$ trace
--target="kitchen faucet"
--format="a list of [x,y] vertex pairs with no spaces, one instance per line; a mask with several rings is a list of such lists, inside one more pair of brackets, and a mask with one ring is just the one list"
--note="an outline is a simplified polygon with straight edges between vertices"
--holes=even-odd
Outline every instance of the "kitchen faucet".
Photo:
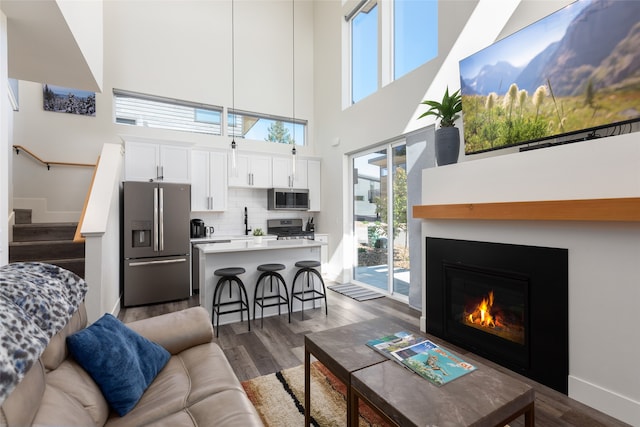
[[244,207],[244,219],[245,231],[245,235],[249,235],[249,232],[253,230],[252,229],[248,227],[248,216],[247,207]]

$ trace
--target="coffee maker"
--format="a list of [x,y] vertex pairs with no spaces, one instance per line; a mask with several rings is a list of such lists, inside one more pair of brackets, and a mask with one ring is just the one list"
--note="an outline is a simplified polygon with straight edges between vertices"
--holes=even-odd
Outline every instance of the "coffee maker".
[[192,219],[190,223],[190,230],[191,238],[202,238],[206,237],[206,229],[204,221],[200,219]]

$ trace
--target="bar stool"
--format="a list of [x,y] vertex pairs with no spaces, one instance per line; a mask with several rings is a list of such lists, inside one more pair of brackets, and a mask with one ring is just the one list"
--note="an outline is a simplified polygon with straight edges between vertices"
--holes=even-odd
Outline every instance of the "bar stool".
[[[258,266],[257,270],[262,272],[256,283],[253,304],[253,317],[254,323],[256,316],[256,304],[261,308],[261,328],[263,325],[263,319],[264,307],[278,306],[278,314],[281,315],[281,305],[286,305],[289,318],[289,323],[291,322],[290,303],[289,296],[285,281],[278,271],[286,269],[285,265],[274,263],[263,264]],[[266,280],[269,279],[269,294],[265,295]],[[276,290],[278,293],[274,293],[274,278],[277,286]],[[284,289],[284,297],[280,291],[280,284]],[[261,296],[258,298],[259,288],[261,291]]]
[[[241,267],[230,267],[214,270],[214,276],[221,276],[214,289],[212,309],[212,322],[216,330],[216,337],[218,336],[219,330],[219,319],[220,315],[240,312],[241,316],[241,323],[243,320],[243,314],[246,309],[247,314],[248,328],[250,332],[250,315],[248,303],[248,298],[245,286],[238,275],[245,273],[245,269]],[[221,302],[221,297],[225,287],[228,285],[229,289],[229,299]],[[238,294],[237,299],[234,299],[233,290],[235,284],[238,290]],[[222,308],[230,305],[239,305],[239,308],[231,308],[224,310]]]
[[[315,300],[320,299],[324,299],[325,303],[325,314],[328,315],[328,311],[325,285],[321,275],[316,268],[321,265],[321,261],[309,260],[295,262],[295,266],[300,268],[295,275],[292,283],[291,302],[290,312],[293,310],[293,298],[302,302],[301,320],[304,316],[304,303],[307,301],[313,301],[313,307],[315,310]],[[302,291],[295,291],[296,282],[299,276],[302,276]],[[315,282],[313,276],[315,276],[319,279],[322,286],[322,290],[316,289]],[[306,286],[307,290],[305,290],[305,278],[306,280]]]

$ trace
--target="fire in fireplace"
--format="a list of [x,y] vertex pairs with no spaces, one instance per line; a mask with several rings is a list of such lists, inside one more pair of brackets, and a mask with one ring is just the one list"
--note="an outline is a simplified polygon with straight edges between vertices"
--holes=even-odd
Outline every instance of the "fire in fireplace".
[[515,312],[507,308],[503,309],[499,303],[494,306],[494,291],[490,291],[488,296],[483,298],[480,303],[471,303],[472,309],[465,309],[459,319],[463,324],[497,336],[514,342],[519,344],[524,345],[525,341],[525,331],[522,316],[514,316]]
[[525,345],[525,334],[526,306],[524,294],[513,295],[509,292],[504,292],[496,287],[497,291],[490,285],[492,289],[485,293],[482,286],[464,281],[453,281],[449,284],[451,297],[452,313],[452,320],[462,325],[485,332],[521,345]]
[[512,316],[516,313],[508,308],[504,308],[499,304],[494,304],[494,292],[492,289],[487,296],[482,298],[480,303],[471,302],[471,309],[466,308],[460,317],[462,323],[469,326],[517,343],[523,345],[525,336],[522,316]]
[[564,249],[434,238],[427,238],[426,289],[425,312],[428,332],[498,363],[566,394],[568,386],[568,251]]

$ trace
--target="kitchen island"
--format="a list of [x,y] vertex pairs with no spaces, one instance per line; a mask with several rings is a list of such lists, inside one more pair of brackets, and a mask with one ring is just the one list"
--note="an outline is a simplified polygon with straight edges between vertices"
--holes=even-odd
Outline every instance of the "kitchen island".
[[[247,291],[252,320],[253,318],[253,299],[256,283],[260,273],[257,269],[259,265],[267,263],[279,263],[285,265],[285,269],[279,272],[285,280],[289,294],[291,294],[292,281],[298,269],[294,263],[303,260],[321,260],[321,247],[327,243],[306,239],[294,239],[290,240],[264,240],[259,245],[253,241],[234,241],[223,243],[200,244],[194,246],[194,256],[199,257],[199,276],[204,279],[200,285],[200,305],[206,308],[211,316],[212,310],[212,302],[214,289],[220,277],[214,275],[214,271],[220,268],[235,267],[242,267],[247,271],[239,277],[243,282]],[[240,313],[233,313],[220,316],[220,324],[226,324],[240,321]],[[277,315],[279,307],[266,307],[264,311],[264,317]],[[300,311],[302,306],[300,301],[295,300],[293,304],[293,312]],[[313,307],[313,301],[305,302],[305,311]],[[299,277],[297,289],[300,289],[301,277]],[[281,306],[282,314],[286,313],[286,308]],[[315,301],[316,307],[322,303]],[[259,307],[257,317],[261,317]]]

